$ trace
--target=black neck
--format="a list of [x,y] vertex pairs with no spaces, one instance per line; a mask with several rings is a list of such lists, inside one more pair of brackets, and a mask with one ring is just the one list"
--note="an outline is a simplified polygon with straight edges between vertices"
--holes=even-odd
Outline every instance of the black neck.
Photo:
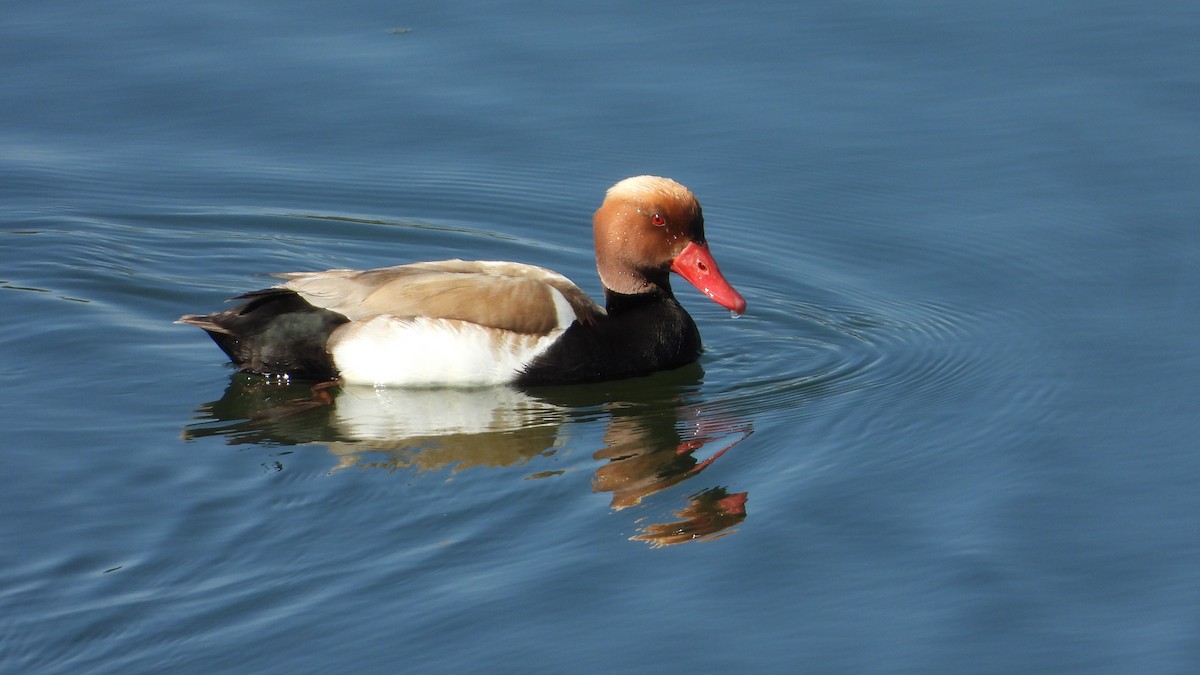
[[624,294],[605,288],[605,307],[610,317],[636,312],[655,305],[660,305],[665,302],[674,302],[674,297],[669,286],[665,288],[656,287],[652,290],[645,292],[633,294]]

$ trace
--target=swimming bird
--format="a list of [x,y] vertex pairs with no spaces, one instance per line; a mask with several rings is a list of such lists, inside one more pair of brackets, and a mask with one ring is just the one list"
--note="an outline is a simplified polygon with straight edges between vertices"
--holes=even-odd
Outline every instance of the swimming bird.
[[565,276],[544,268],[515,262],[447,260],[364,270],[340,269],[276,274],[283,283],[234,298],[245,302],[224,312],[183,315],[177,322],[202,327],[240,370],[268,376],[387,386],[456,386],[572,384],[628,378],[693,363],[702,351],[697,325],[674,297],[669,276],[674,271],[735,315],[745,312],[746,301],[723,277],[706,243],[701,206],[690,190],[669,178],[637,175],[612,185],[593,219],[594,245],[605,305],[601,307]]

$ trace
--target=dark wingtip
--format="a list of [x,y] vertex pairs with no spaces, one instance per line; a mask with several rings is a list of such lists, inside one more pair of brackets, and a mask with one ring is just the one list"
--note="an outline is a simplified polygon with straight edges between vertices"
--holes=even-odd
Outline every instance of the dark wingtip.
[[179,324],[196,326],[210,333],[216,333],[232,335],[232,332],[214,321],[216,315],[204,315],[188,314],[182,316],[173,323]]

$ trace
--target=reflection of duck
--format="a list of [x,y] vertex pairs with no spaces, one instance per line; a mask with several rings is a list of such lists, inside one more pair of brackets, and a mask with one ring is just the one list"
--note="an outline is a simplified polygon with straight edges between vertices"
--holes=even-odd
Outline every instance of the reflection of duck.
[[[611,506],[617,510],[638,504],[646,497],[690,478],[706,468],[716,459],[749,435],[750,431],[746,428],[699,418],[690,433],[680,434],[677,415],[649,414],[630,415],[618,408],[609,424],[605,447],[593,453],[595,459],[608,461],[596,470],[593,486],[596,491],[613,493]],[[715,442],[725,442],[724,446],[704,459],[698,459],[696,454]]]
[[337,425],[347,439],[329,446],[330,451],[339,457],[339,468],[359,463],[366,453],[385,453],[384,460],[370,465],[392,469],[415,467],[419,470],[460,469],[475,466],[499,467],[520,464],[557,446],[560,426],[565,420],[565,410],[507,386],[464,389],[392,389],[368,387],[344,387],[337,392],[333,414]]
[[[694,477],[752,432],[744,422],[707,416],[702,409],[679,403],[682,393],[693,388],[698,367],[690,384],[682,383],[683,371],[639,381],[636,386],[607,385],[603,388],[562,388],[532,393],[505,387],[466,389],[395,389],[364,387],[320,387],[315,392],[307,385],[236,375],[221,400],[200,407],[199,418],[184,431],[186,439],[220,435],[230,443],[322,444],[339,459],[336,467],[429,470],[518,466],[552,454],[564,443],[563,427],[574,424],[592,424],[598,410],[608,415],[604,446],[592,456],[603,463],[594,470],[593,490],[612,493],[612,508],[619,510],[639,504],[645,498]],[[635,538],[657,546],[713,537],[744,520],[746,493],[729,494],[719,486],[691,495],[688,506],[677,512],[683,522],[644,526]],[[595,403],[615,395],[626,400],[639,393],[642,398],[620,403]],[[556,475],[562,471],[537,471],[527,477],[540,478]]]
[[[185,439],[222,435],[231,443],[324,444],[339,460],[338,468],[355,465],[436,470],[452,466],[457,468],[518,465],[557,446],[560,425],[566,420],[566,409],[507,386],[464,389],[395,389],[364,387],[323,388],[316,392],[305,384],[240,375],[234,377],[222,398],[199,408],[200,420],[184,430]],[[383,461],[371,464],[360,464],[367,455],[383,454]]]
[[690,496],[688,505],[675,514],[683,520],[676,522],[646,525],[641,529],[641,533],[630,539],[647,542],[656,547],[672,545],[705,539],[715,539],[731,533],[730,528],[742,522],[746,517],[745,504],[749,494],[745,492],[729,494],[725,488],[718,487],[708,489]]
[[[678,414],[664,414],[654,411],[632,414],[618,406],[613,412],[605,438],[605,447],[594,453],[596,460],[608,460],[596,470],[593,485],[596,491],[612,493],[612,507],[618,510],[639,504],[647,497],[694,477],[733,447],[749,436],[751,431],[747,425],[709,418],[697,412],[689,415],[688,431],[681,431]],[[747,492],[729,494],[725,488],[715,487],[691,495],[687,506],[675,513],[682,521],[645,525],[633,539],[647,542],[656,547],[723,536],[746,517]],[[706,449],[707,458],[699,458]]]
[[455,260],[412,264],[365,271],[340,270],[282,274],[285,283],[240,297],[248,302],[225,312],[181,317],[180,322],[202,327],[241,370],[269,375],[367,384],[448,386],[564,384],[627,378],[693,363],[702,351],[698,329],[672,293],[668,275],[674,270],[716,302],[738,314],[745,310],[745,300],[724,280],[706,244],[701,206],[687,188],[669,179],[641,175],[613,185],[593,219],[598,273],[604,287],[606,307],[601,308],[564,276],[539,267],[509,262]]

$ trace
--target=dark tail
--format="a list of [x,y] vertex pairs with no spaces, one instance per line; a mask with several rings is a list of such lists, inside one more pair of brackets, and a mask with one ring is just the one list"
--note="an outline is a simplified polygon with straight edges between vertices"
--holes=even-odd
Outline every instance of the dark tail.
[[205,331],[240,370],[268,375],[320,380],[337,379],[338,373],[325,345],[332,331],[349,320],[341,314],[312,306],[294,292],[286,289],[273,288],[249,293],[235,299],[248,301],[226,311],[204,315],[184,315],[177,322],[199,327]]

